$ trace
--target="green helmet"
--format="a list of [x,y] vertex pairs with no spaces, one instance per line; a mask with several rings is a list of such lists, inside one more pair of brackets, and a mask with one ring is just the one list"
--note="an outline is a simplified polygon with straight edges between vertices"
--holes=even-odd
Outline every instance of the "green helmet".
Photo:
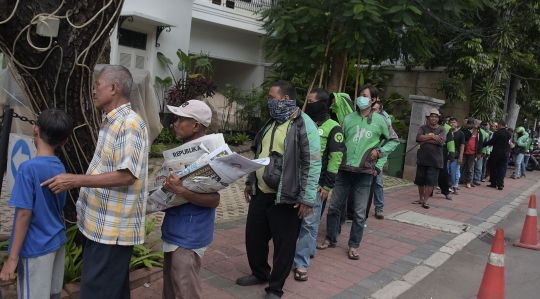
[[525,131],[524,127],[520,126],[517,128],[516,128],[515,132],[519,134],[524,134],[525,132]]

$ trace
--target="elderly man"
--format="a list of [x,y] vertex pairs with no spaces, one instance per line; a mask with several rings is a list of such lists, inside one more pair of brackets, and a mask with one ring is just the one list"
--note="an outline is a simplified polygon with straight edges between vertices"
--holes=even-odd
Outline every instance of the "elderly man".
[[426,116],[427,120],[427,124],[420,127],[417,136],[416,141],[421,144],[417,154],[417,167],[415,183],[418,187],[419,195],[419,200],[413,202],[413,204],[419,204],[426,209],[430,208],[427,202],[433,188],[437,185],[439,172],[443,167],[444,160],[443,155],[443,147],[445,144],[447,134],[444,127],[439,125],[440,114],[438,109],[431,109]]
[[[269,92],[268,106],[271,117],[254,138],[252,146],[256,158],[270,157],[270,164],[249,175],[247,179],[244,194],[249,207],[246,225],[246,251],[252,274],[237,279],[236,284],[246,286],[270,282],[266,290],[268,298],[280,298],[283,294],[283,287],[292,267],[299,227],[302,218],[313,212],[321,169],[320,137],[315,123],[296,106],[296,89],[290,82],[280,81],[272,85]],[[273,270],[268,263],[269,242],[272,238],[274,245]]]
[[131,74],[125,67],[116,65],[104,67],[97,78],[94,90],[94,103],[97,109],[104,112],[94,155],[86,175],[62,174],[44,182],[42,186],[48,185],[51,191],[58,193],[74,188],[81,188],[77,205],[77,224],[84,238],[84,243],[80,298],[130,298],[129,273],[129,265],[134,245],[144,243],[144,219],[146,207],[147,181],[148,138],[146,125],[140,116],[133,111],[128,99],[133,81]]
[[[165,189],[185,199],[188,203],[170,208],[165,211],[165,217],[161,228],[162,234],[164,256],[163,275],[163,299],[202,299],[203,297],[200,275],[201,261],[204,253],[213,238],[215,211],[220,201],[219,193],[202,194],[191,192],[184,187],[179,177],[171,171],[170,175],[163,185]],[[192,141],[205,136],[206,129],[211,123],[212,113],[210,108],[204,103],[198,100],[190,100],[178,107],[168,106],[169,110],[175,115],[174,127],[177,138],[185,142]]]

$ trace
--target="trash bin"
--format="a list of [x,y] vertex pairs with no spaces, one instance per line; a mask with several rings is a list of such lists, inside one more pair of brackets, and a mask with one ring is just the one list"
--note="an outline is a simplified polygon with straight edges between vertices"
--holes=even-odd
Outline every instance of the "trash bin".
[[394,177],[403,178],[403,173],[405,158],[404,154],[406,151],[407,140],[399,139],[399,145],[395,149],[388,157],[388,175]]

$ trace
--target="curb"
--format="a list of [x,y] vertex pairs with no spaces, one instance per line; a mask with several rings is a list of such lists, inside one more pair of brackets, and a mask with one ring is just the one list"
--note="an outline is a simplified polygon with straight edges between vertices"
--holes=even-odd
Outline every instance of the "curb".
[[479,225],[464,233],[457,236],[420,264],[407,273],[399,280],[394,281],[388,284],[371,295],[369,299],[391,299],[396,298],[409,289],[447,261],[453,254],[462,249],[473,240],[486,231],[492,228],[532,194],[536,189],[540,188],[540,181],[538,181],[530,187],[508,204],[502,207],[495,214]]

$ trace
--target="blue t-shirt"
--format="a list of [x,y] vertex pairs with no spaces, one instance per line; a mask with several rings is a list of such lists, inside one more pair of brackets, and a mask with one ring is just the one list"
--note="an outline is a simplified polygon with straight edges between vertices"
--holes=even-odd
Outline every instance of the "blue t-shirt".
[[[62,217],[62,211],[66,201],[66,192],[55,194],[49,190],[48,186],[40,187],[41,183],[59,174],[66,172],[64,166],[57,156],[38,156],[34,158],[24,162],[20,165],[9,203],[9,205],[16,207],[13,227],[14,229],[19,207],[20,208],[32,210],[32,215],[27,233],[19,255],[21,257],[29,258],[41,256],[56,250],[67,241],[65,230],[65,226]],[[14,230],[12,229],[11,238],[13,241],[13,234]],[[11,242],[8,251],[11,251]]]

